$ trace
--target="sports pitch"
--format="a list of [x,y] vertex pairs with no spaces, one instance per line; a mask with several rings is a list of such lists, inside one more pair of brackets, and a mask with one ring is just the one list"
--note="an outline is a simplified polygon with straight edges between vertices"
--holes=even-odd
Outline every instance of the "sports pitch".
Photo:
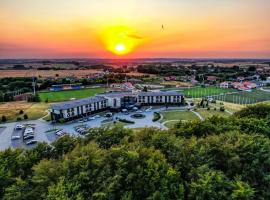
[[105,92],[105,88],[101,88],[101,87],[99,88],[92,88],[77,90],[62,91],[56,92],[40,92],[39,95],[41,101],[44,102],[48,99],[48,102],[56,102],[67,101],[73,98],[76,99],[80,99],[90,97],[100,93]]

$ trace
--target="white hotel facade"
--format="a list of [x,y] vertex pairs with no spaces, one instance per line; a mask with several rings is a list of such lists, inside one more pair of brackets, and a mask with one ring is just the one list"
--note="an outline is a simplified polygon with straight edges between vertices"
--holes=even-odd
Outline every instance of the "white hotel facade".
[[112,92],[100,94],[95,96],[96,97],[91,97],[83,99],[71,101],[55,104],[51,106],[51,117],[52,121],[58,121],[63,118],[66,122],[74,119],[91,115],[100,112],[107,110],[115,111],[119,111],[123,108],[128,108],[136,106],[141,107],[139,106],[156,105],[170,105],[181,106],[184,101],[183,95],[177,92],[167,91],[169,92],[140,92],[136,93],[130,92]]

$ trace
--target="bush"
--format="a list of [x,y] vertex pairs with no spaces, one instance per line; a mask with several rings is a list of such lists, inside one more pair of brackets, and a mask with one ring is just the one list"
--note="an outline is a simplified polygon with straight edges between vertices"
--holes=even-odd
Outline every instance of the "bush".
[[121,122],[130,124],[134,124],[136,122],[128,120],[127,119],[123,119],[119,118],[118,120]]
[[4,114],[2,117],[2,122],[6,122],[7,120],[6,116]]
[[28,119],[28,115],[26,114],[25,113],[23,117],[26,121]]
[[207,107],[208,112],[210,109],[210,107]]
[[45,103],[48,103],[49,99],[48,101],[48,98],[46,98]]
[[23,114],[24,112],[25,111],[21,110],[20,109],[19,114]]
[[19,117],[18,116],[17,121],[21,121],[22,119],[23,118]]
[[225,111],[225,109],[222,105],[222,107],[220,107],[220,111],[223,112]]
[[215,111],[218,109],[215,107],[214,110]]
[[154,112],[154,116],[152,120],[154,122],[158,121],[161,117],[160,113],[156,112]]

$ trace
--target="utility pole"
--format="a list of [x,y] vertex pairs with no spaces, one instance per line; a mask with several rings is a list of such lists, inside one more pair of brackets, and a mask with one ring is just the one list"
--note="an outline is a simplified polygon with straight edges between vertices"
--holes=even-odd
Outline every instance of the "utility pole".
[[32,80],[33,92],[34,96],[36,94],[35,83],[35,77],[33,75]]

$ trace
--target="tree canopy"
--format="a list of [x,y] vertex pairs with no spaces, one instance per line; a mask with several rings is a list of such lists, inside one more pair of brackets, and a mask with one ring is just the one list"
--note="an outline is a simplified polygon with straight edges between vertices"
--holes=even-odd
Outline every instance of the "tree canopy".
[[8,200],[30,200],[34,199],[61,200],[105,199],[112,200],[138,200],[145,199],[152,200],[167,199],[204,200],[228,199],[233,200],[270,199],[270,128],[269,105],[262,104],[246,108],[229,118],[212,117],[201,122],[197,121],[181,123],[176,124],[174,128],[167,130],[161,130],[153,128],[148,128],[137,130],[126,129],[119,125],[90,129],[85,138],[79,138],[68,136],[63,137],[50,145],[43,143],[31,150],[15,149],[10,149],[0,152],[0,198]]

